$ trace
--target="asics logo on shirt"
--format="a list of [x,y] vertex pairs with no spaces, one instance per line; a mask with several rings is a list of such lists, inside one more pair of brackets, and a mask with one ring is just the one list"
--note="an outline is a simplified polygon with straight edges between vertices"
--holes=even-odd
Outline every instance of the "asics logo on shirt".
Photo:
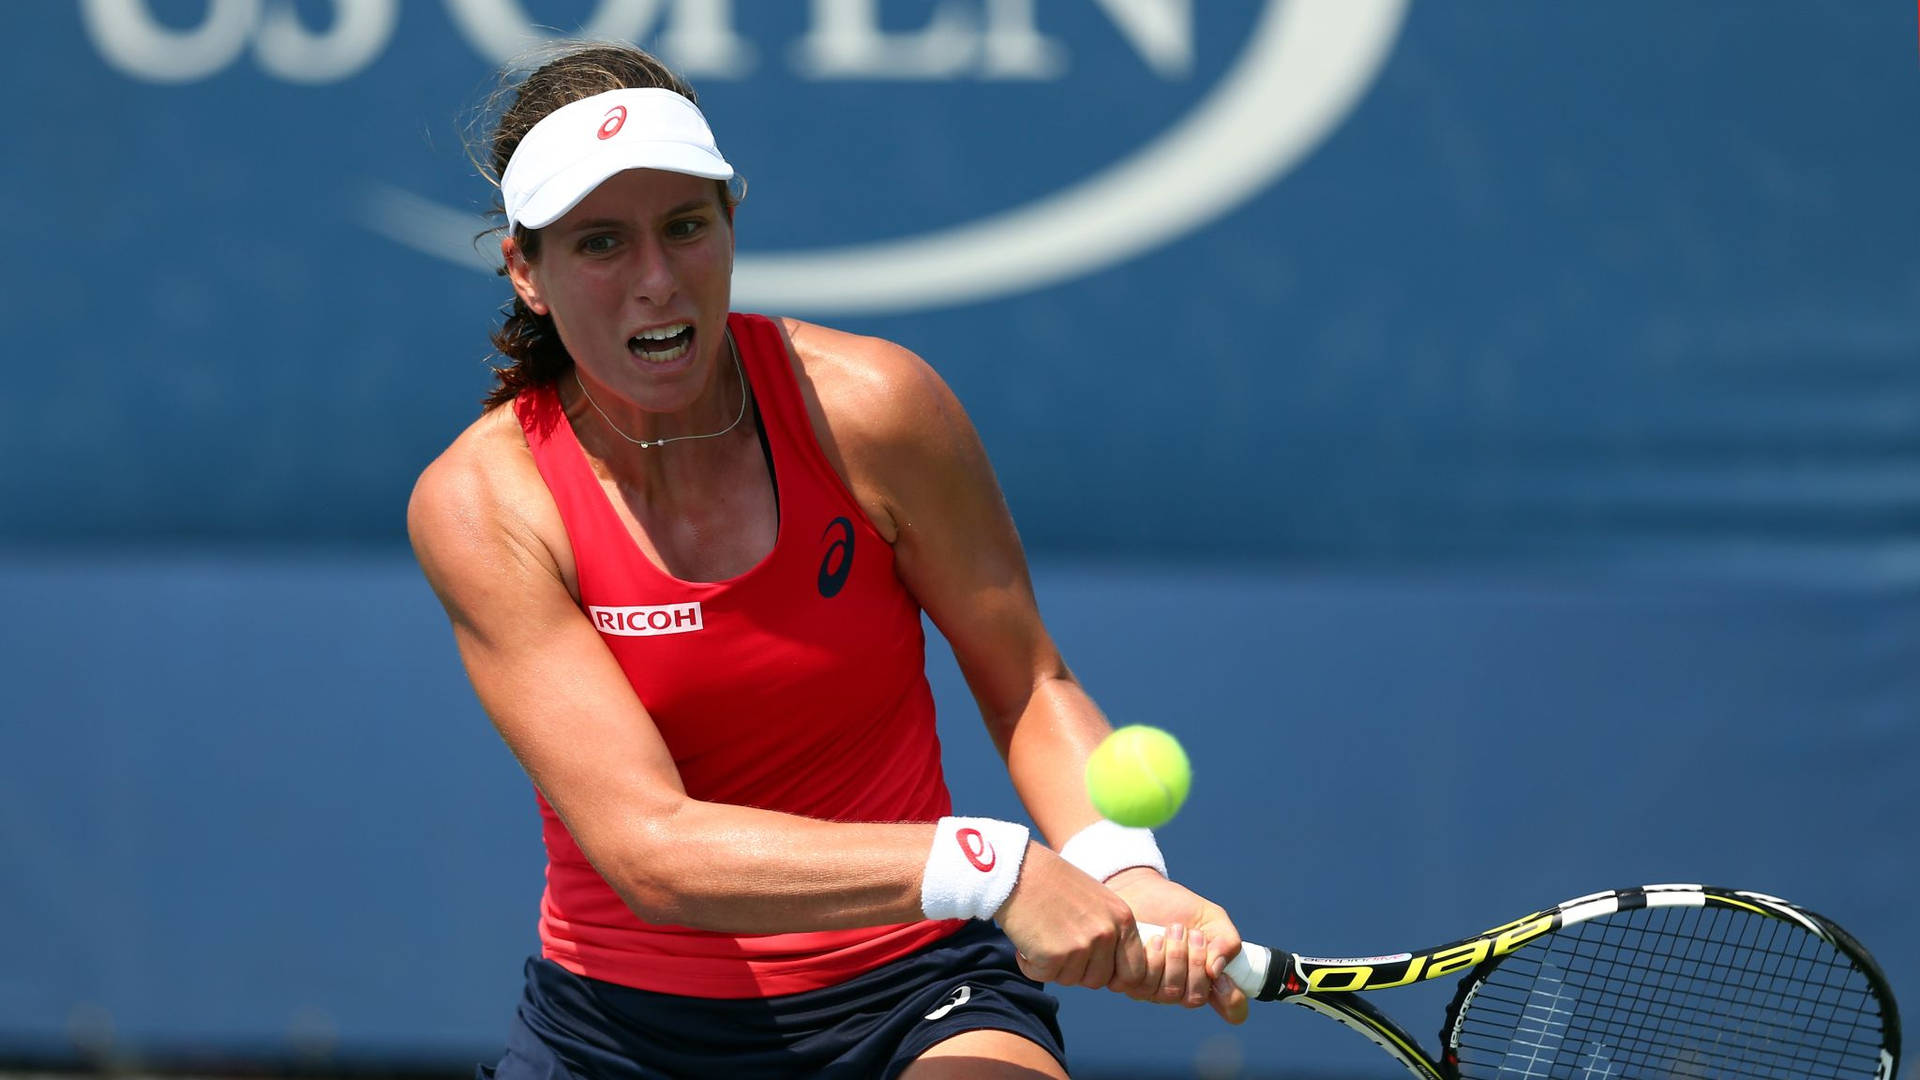
[[820,596],[830,598],[840,592],[850,573],[854,553],[855,537],[853,525],[847,517],[835,517],[821,536],[823,540],[837,531],[840,535],[825,551],[818,573],[817,584]]
[[945,1016],[954,1009],[965,1004],[970,1000],[971,992],[969,986],[963,984],[954,991],[949,1000],[924,1016],[926,1020],[937,1020]]
[[694,632],[704,629],[703,615],[700,601],[659,606],[637,606],[615,607],[589,606],[587,610],[594,627],[602,633],[617,636],[650,636]]

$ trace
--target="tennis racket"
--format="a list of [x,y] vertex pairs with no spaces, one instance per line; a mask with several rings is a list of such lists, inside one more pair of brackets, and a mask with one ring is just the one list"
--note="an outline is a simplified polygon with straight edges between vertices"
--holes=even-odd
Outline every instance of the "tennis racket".
[[[1446,945],[1414,953],[1323,959],[1247,943],[1225,971],[1252,999],[1300,1004],[1357,1030],[1425,1080],[1742,1078],[1894,1080],[1900,1050],[1896,1002],[1882,971],[1863,947],[1832,921],[1766,894],[1669,883],[1583,896]],[[1440,1031],[1441,1052],[1436,1059],[1360,994],[1458,974],[1463,974]],[[1143,923],[1142,936],[1163,932]]]

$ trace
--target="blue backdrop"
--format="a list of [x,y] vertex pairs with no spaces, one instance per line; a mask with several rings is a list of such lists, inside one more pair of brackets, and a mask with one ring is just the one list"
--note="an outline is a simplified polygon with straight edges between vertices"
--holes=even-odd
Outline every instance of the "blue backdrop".
[[[457,1064],[497,1048],[531,930],[540,867],[530,794],[467,692],[442,618],[404,553],[403,508],[412,477],[475,415],[503,284],[485,271],[488,189],[466,162],[461,133],[499,64],[547,33],[593,32],[653,44],[692,76],[727,154],[748,175],[735,302],[891,337],[928,357],[980,426],[1032,554],[1049,624],[1113,718],[1167,724],[1194,749],[1203,789],[1166,835],[1177,869],[1233,906],[1250,934],[1320,952],[1411,947],[1602,886],[1698,879],[1785,894],[1839,918],[1877,950],[1900,989],[1920,971],[1911,779],[1920,765],[1920,407],[1920,68],[1911,8],[1800,2],[1493,5],[1373,0],[80,0],[9,10],[18,46],[0,81],[16,110],[0,161],[13,253],[0,275],[13,306],[0,479],[0,920],[0,1059],[176,1055]],[[1067,993],[1077,1061],[1229,1076],[1267,1060],[1364,1071],[1374,1051],[1302,1015],[1259,1016],[1247,1027]],[[938,642],[934,666],[957,801],[982,812],[1018,812]]]

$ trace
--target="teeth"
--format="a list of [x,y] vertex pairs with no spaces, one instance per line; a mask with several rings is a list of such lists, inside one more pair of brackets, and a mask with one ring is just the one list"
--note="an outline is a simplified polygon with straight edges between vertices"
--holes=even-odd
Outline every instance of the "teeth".
[[641,340],[656,341],[670,338],[682,333],[691,328],[691,324],[685,323],[678,323],[641,332],[634,336]]
[[689,354],[691,350],[692,342],[691,337],[666,350],[649,350],[641,344],[642,339],[638,336],[629,340],[628,347],[630,353],[648,363],[663,364],[675,362]]

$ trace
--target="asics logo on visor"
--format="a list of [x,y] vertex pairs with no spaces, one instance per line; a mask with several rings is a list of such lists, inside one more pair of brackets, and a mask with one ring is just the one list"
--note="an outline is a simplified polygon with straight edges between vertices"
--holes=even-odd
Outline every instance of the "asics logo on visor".
[[619,131],[626,121],[627,115],[627,108],[622,105],[617,105],[608,111],[605,119],[599,128],[597,137],[601,140],[609,139]]

